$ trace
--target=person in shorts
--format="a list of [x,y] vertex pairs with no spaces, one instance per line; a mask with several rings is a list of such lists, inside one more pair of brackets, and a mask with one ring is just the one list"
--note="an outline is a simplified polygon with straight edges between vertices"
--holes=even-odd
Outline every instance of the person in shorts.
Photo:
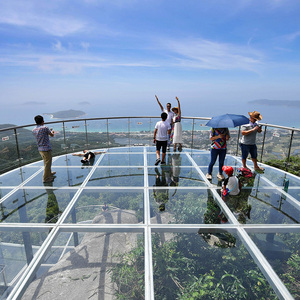
[[[167,147],[168,137],[168,135],[170,135],[171,126],[170,125],[166,120],[168,115],[164,112],[162,113],[161,114],[161,118],[162,120],[156,123],[154,133],[153,143],[156,143],[156,154],[157,158],[155,164],[156,165],[158,165],[161,161],[161,164],[165,164],[165,159]],[[162,147],[162,157],[160,161],[160,151]]]
[[[155,96],[157,101],[161,109],[161,111],[166,113],[167,115],[166,123],[167,122],[169,123],[171,128],[172,128],[173,124],[173,119],[175,115],[175,114],[171,108],[171,103],[167,103],[166,108],[165,110],[163,106],[156,95]],[[170,149],[170,134],[168,134],[167,147],[168,152]],[[171,131],[170,132],[171,134]]]
[[264,169],[258,166],[257,161],[257,154],[256,137],[257,133],[261,133],[262,131],[261,126],[256,122],[262,120],[262,116],[259,112],[255,111],[248,113],[250,117],[249,120],[249,124],[243,125],[241,127],[241,131],[242,137],[240,141],[240,145],[242,153],[242,159],[243,167],[248,169],[249,168],[246,166],[246,162],[249,152],[254,165],[254,170],[257,171],[263,171]]

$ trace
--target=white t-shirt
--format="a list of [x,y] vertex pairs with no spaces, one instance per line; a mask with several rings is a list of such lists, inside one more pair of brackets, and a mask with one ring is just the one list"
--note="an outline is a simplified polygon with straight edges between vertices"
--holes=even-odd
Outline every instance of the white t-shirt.
[[172,120],[174,116],[175,115],[173,111],[169,110],[171,111],[169,112],[166,110],[164,110],[165,114],[166,112],[168,116],[166,120],[170,125],[172,121]]
[[170,124],[166,121],[160,121],[156,123],[155,128],[156,130],[157,128],[156,139],[158,141],[167,141],[168,139],[168,130],[170,130],[171,129]]
[[235,176],[231,176],[228,178],[228,182],[226,186],[229,190],[230,191],[229,194],[232,195],[238,195],[240,192],[239,185],[239,181],[237,177]]

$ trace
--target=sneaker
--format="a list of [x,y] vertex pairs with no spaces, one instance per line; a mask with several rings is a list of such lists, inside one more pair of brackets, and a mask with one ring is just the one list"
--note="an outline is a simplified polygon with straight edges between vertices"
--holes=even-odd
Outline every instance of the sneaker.
[[218,179],[220,180],[224,180],[225,178],[223,174],[218,173],[217,176]]
[[160,162],[160,159],[158,158],[155,163],[156,167]]
[[162,160],[161,165],[166,165],[166,163],[167,162],[163,161]]
[[56,172],[51,172],[51,174],[52,176],[56,174]]
[[206,177],[208,180],[212,180],[212,175],[208,173],[207,172]]
[[81,162],[81,163],[85,163],[86,161],[82,159]]
[[170,151],[170,146],[167,146],[167,151]]

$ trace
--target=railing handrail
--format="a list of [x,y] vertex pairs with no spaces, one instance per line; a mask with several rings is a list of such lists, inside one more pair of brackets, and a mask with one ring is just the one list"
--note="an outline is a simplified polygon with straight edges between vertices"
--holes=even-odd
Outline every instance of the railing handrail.
[[[66,119],[55,121],[45,122],[46,126],[48,124],[66,123],[71,122],[90,121],[98,120],[117,119],[141,119],[145,118],[149,119],[154,118],[160,119],[160,116],[120,116],[118,117],[104,117],[86,118]],[[291,130],[295,131],[300,132],[300,128],[292,127],[277,125],[273,124],[263,123],[260,122],[260,125],[282,129],[287,130]],[[36,126],[35,122],[32,124],[22,125],[4,128],[0,129],[0,132],[28,127]],[[210,117],[182,117],[182,119],[188,119],[205,120],[209,120],[212,118]]]

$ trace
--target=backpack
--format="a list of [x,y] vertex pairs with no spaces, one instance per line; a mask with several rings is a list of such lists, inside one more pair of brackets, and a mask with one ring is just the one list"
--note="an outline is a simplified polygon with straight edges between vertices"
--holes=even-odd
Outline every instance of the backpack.
[[246,178],[250,178],[253,177],[253,174],[249,169],[245,168],[241,167],[243,168],[239,168],[238,171],[239,175],[240,175]]

